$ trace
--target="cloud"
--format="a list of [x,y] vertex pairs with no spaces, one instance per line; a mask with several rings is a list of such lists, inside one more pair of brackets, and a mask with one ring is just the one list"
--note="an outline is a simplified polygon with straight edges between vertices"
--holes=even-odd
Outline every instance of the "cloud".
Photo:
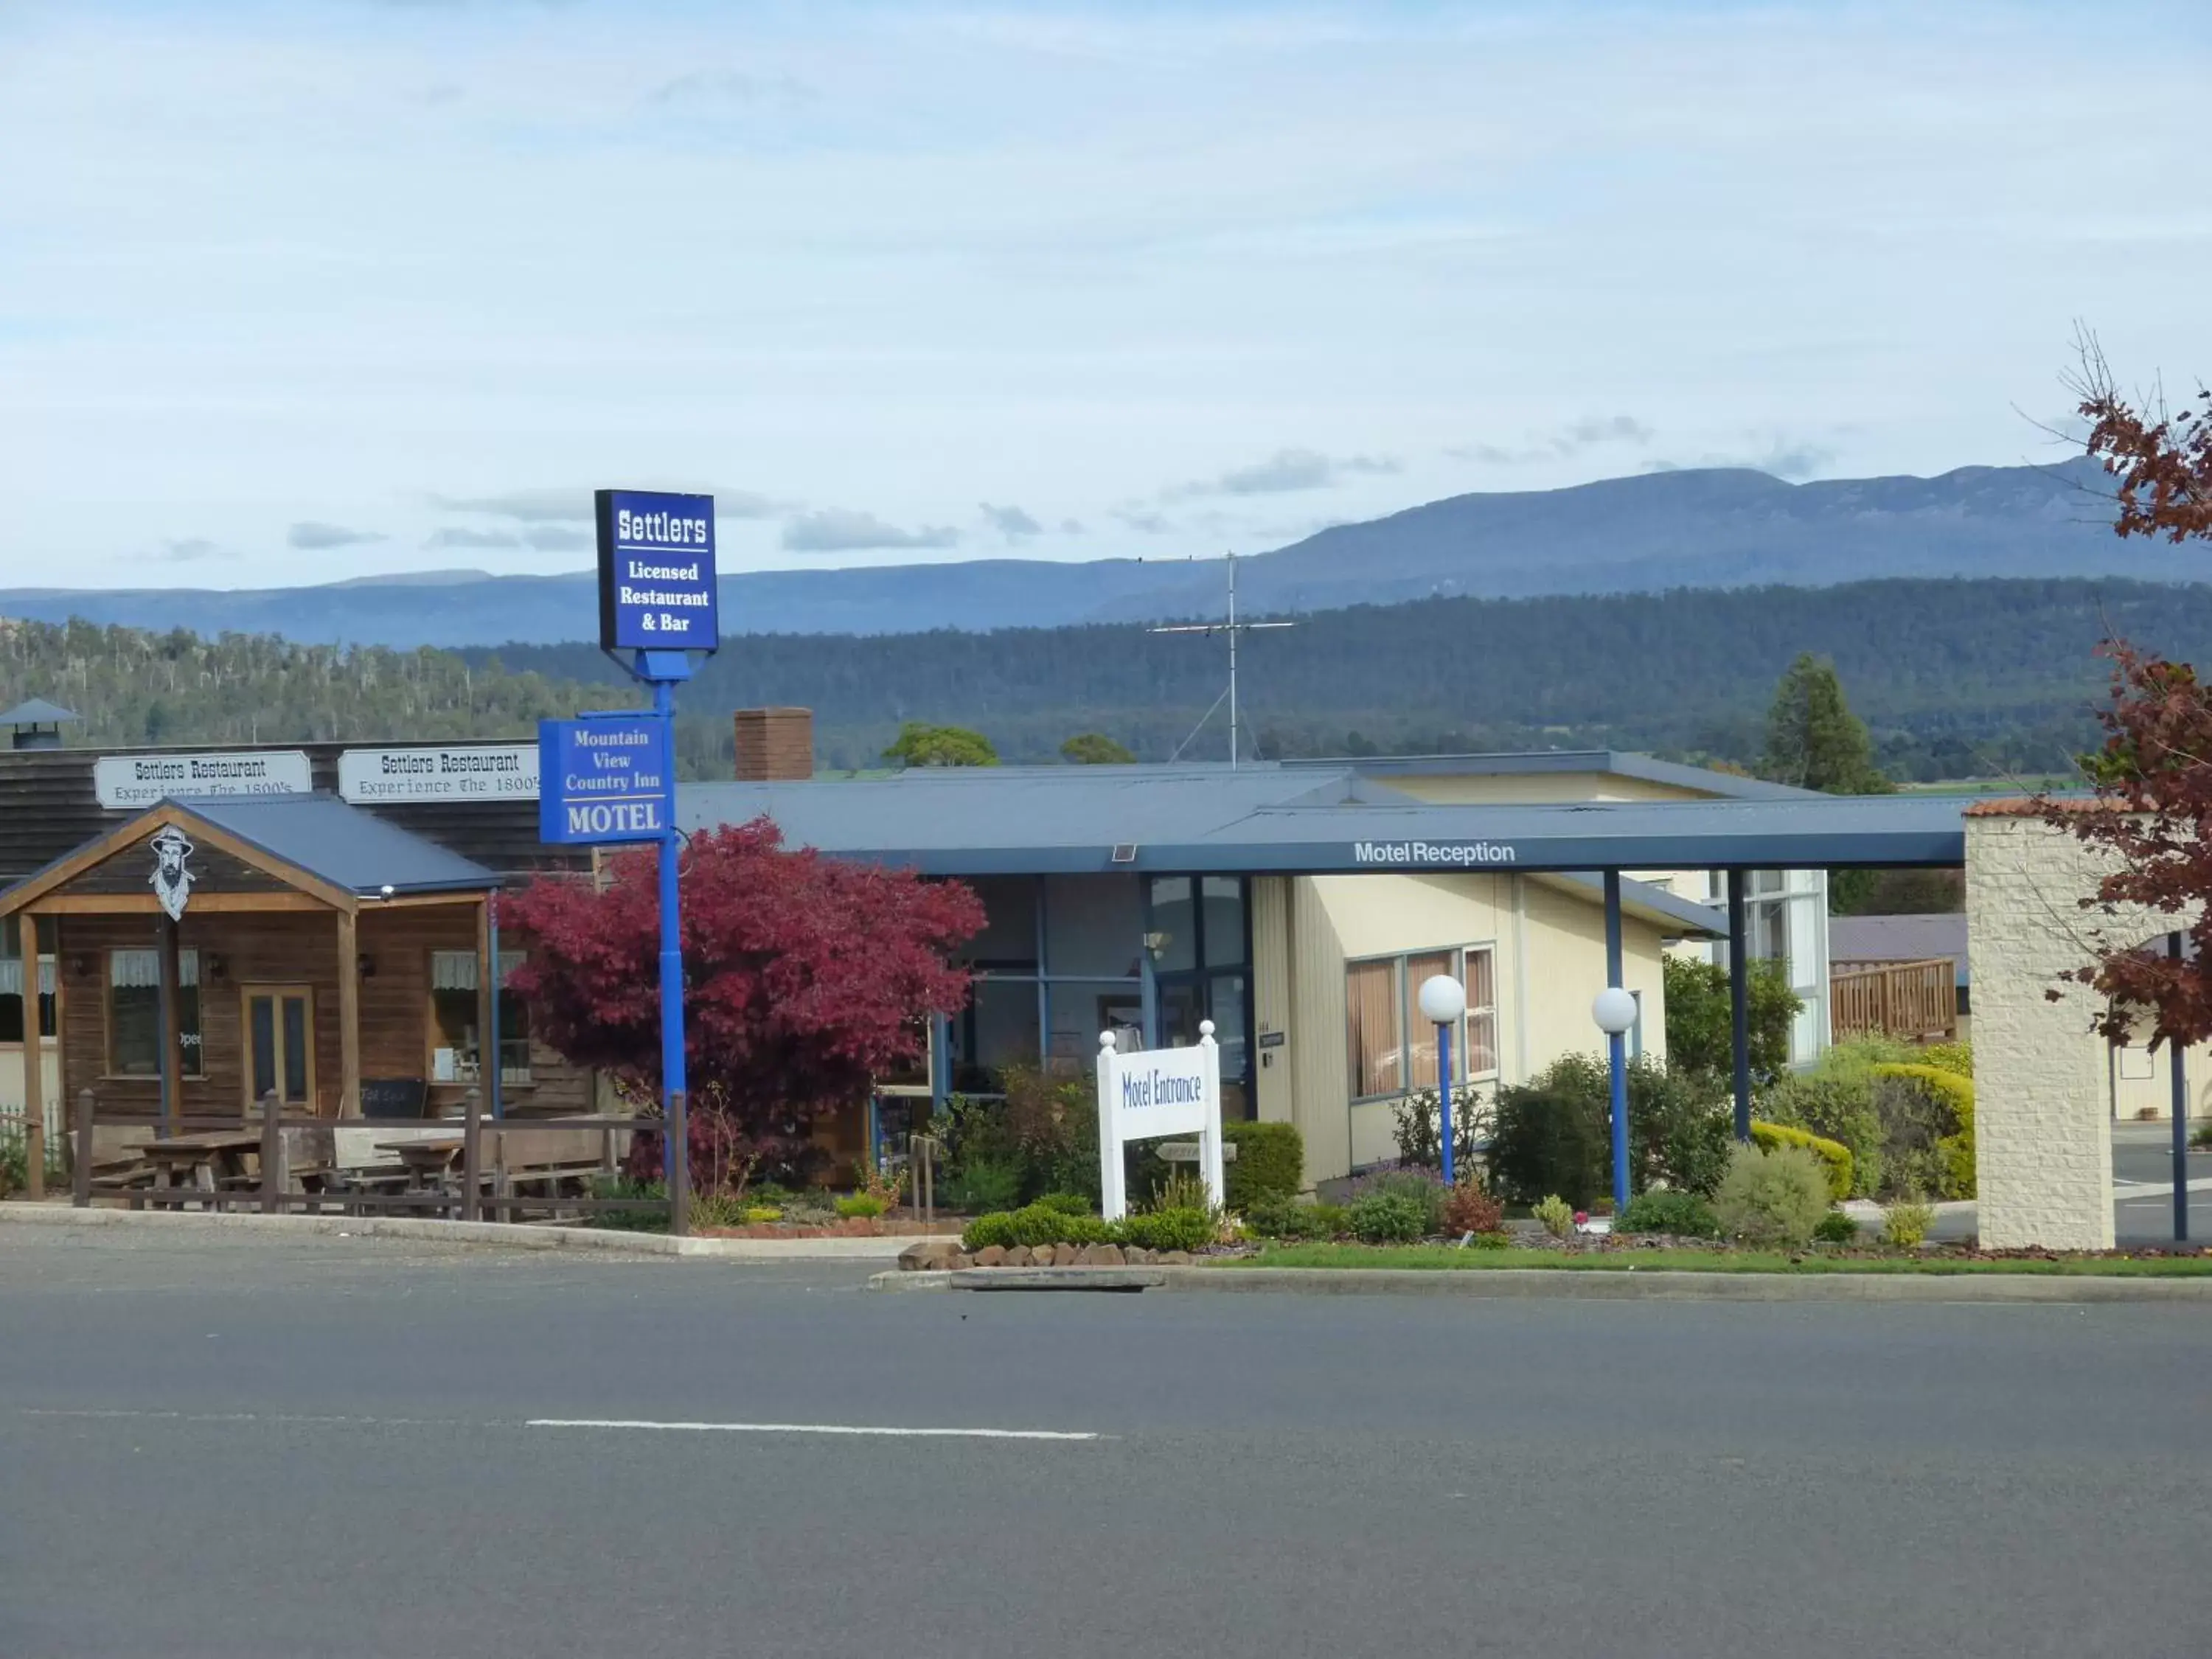
[[1058,527],[1061,533],[1070,535],[1079,535],[1084,533],[1085,526],[1080,521],[1071,517],[1063,520]]
[[295,550],[325,550],[382,541],[386,538],[381,533],[316,521],[298,521],[290,526],[287,537],[288,544]]
[[1118,509],[1113,516],[1129,528],[1143,534],[1155,536],[1168,533],[1174,528],[1170,520],[1157,513],[1142,509]]
[[1650,472],[1717,468],[1754,470],[1788,482],[1799,483],[1817,477],[1834,465],[1838,458],[1836,450],[1811,441],[1789,441],[1777,434],[1765,450],[1750,452],[1709,452],[1692,459],[1654,460],[1642,470]]
[[957,531],[949,527],[925,526],[911,531],[892,526],[865,512],[830,508],[804,514],[787,521],[781,531],[781,545],[787,550],[806,552],[838,552],[876,549],[938,549],[952,547],[960,540]]
[[591,491],[571,489],[537,489],[473,497],[452,497],[434,494],[431,499],[435,505],[448,511],[476,514],[532,523],[590,522],[593,516],[593,498]]
[[820,97],[816,88],[789,76],[760,76],[740,71],[702,71],[678,76],[655,88],[646,94],[647,104],[677,111],[708,112],[759,110],[794,110],[814,103]]
[[561,526],[536,526],[521,532],[521,538],[531,549],[544,551],[578,551],[595,549],[597,537],[592,532]]
[[447,527],[434,531],[424,545],[435,548],[514,550],[521,549],[525,544],[520,536],[512,532],[462,527]]
[[1212,495],[1249,495],[1328,488],[1351,476],[1396,473],[1401,465],[1392,458],[1360,456],[1334,458],[1309,448],[1284,448],[1262,461],[1223,473],[1215,478],[1172,486],[1161,493],[1165,499],[1186,499]]
[[1540,461],[1569,459],[1589,448],[1613,444],[1647,445],[1656,434],[1651,426],[1631,416],[1622,414],[1607,416],[1585,416],[1545,433],[1530,434],[1525,444],[1516,448],[1486,442],[1445,448],[1445,455],[1491,465],[1522,465]]
[[137,562],[186,563],[234,557],[229,550],[206,538],[193,538],[167,540],[157,550],[134,556]]
[[980,510],[988,522],[1011,543],[1036,536],[1042,532],[1043,527],[1036,519],[1018,506],[996,506],[986,501],[980,504]]

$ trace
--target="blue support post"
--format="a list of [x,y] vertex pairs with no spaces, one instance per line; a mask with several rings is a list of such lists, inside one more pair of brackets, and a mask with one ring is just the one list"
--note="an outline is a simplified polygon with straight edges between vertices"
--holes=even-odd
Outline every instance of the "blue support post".
[[[2171,1092],[2173,1237],[2178,1243],[2189,1239],[2188,1147],[2188,1093],[2185,1047],[2177,1041],[2168,1038]],[[2179,963],[2184,956],[2184,936],[2178,932],[2168,934],[2168,957]]]
[[[1624,1212],[1628,1204],[1630,1158],[1626,1091],[1626,1032],[1609,1034],[1613,1182],[1615,1217]],[[1607,986],[1619,988],[1623,983],[1623,957],[1620,872],[1608,869],[1603,876]]]
[[1455,1184],[1451,1083],[1452,1075],[1449,1026],[1440,1023],[1437,1027],[1438,1043],[1440,1098],[1440,1121],[1442,1141],[1441,1162],[1443,1180],[1448,1187]]
[[1735,1134],[1739,1142],[1748,1143],[1751,1138],[1752,1103],[1748,1042],[1747,986],[1749,969],[1747,934],[1745,873],[1734,868],[1727,873],[1729,979]]
[[680,1236],[688,1231],[689,1196],[687,1095],[678,870],[679,842],[677,828],[673,689],[668,679],[659,679],[653,684],[654,710],[663,722],[666,749],[665,819],[659,846],[659,891],[660,925],[659,975],[663,1074],[665,1095],[665,1170],[669,1195],[672,1232]]
[[492,1118],[496,1121],[503,1117],[503,1067],[501,1058],[500,998],[504,987],[501,970],[498,912],[498,893],[495,890],[487,900],[489,969],[493,980],[489,1005],[489,1032],[483,1052],[489,1058],[486,1076]]

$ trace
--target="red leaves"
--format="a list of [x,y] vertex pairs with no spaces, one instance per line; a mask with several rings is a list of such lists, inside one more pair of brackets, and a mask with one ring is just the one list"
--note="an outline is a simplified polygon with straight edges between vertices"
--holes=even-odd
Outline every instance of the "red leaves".
[[[918,1054],[920,1016],[964,1007],[969,976],[948,957],[983,926],[981,905],[966,887],[784,848],[776,826],[764,819],[691,837],[681,865],[688,1080],[694,1093],[716,1093],[749,1139],[804,1124],[818,1109],[860,1100],[872,1078]],[[620,854],[604,893],[573,878],[542,878],[503,904],[505,919],[532,937],[528,957],[512,982],[531,1006],[535,1030],[572,1062],[610,1071],[641,1093],[659,1092],[657,849]]]

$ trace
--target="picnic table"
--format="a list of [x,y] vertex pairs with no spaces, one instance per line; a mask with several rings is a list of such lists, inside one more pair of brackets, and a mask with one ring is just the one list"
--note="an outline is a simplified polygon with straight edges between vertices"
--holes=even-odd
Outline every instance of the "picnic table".
[[251,1185],[243,1164],[246,1153],[258,1154],[262,1143],[260,1133],[241,1130],[193,1133],[150,1140],[129,1149],[154,1167],[154,1182],[148,1196],[158,1204],[166,1194],[173,1202],[190,1202],[180,1194],[189,1192],[201,1203],[211,1208],[217,1191]]
[[461,1136],[376,1142],[375,1150],[393,1154],[406,1169],[408,1192],[442,1190],[453,1164],[464,1152],[465,1141]]

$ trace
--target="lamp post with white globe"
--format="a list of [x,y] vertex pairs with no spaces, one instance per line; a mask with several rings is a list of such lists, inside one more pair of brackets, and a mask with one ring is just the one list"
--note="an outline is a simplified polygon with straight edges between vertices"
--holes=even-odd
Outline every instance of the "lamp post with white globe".
[[1634,1024],[1638,1012],[1635,997],[1618,984],[1607,986],[1595,998],[1591,1012],[1595,1023],[1608,1037],[1611,1101],[1611,1140],[1613,1158],[1613,1188],[1616,1218],[1626,1210],[1629,1197],[1629,1151],[1626,1066],[1626,1034]]
[[1418,1006],[1423,1016],[1437,1026],[1441,1121],[1442,1176],[1448,1187],[1455,1182],[1451,1086],[1452,1078],[1450,1030],[1465,1013],[1466,998],[1463,985],[1449,974],[1438,974],[1424,980],[1417,993]]

